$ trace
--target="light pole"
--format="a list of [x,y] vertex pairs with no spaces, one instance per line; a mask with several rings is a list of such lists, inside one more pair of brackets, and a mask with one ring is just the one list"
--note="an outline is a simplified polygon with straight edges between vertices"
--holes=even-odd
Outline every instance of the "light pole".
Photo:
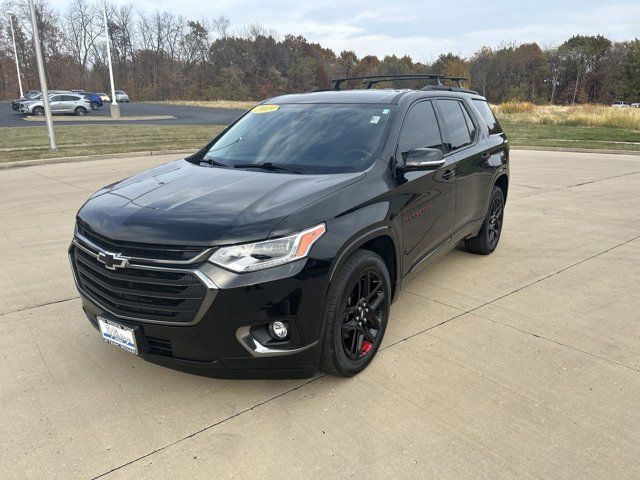
[[120,118],[120,110],[117,101],[115,93],[114,81],[110,48],[110,41],[109,37],[107,16],[106,9],[106,0],[103,0],[103,11],[105,31],[106,42],[108,62],[110,80],[111,92],[112,103],[111,104],[111,118]]
[[29,0],[29,6],[32,23],[34,47],[35,48],[38,71],[42,96],[50,142],[50,150],[55,151],[57,150],[55,135],[52,118],[47,86],[42,55],[41,51],[35,7],[33,0]]
[[14,52],[16,67],[19,86],[20,94],[20,98],[22,99],[24,98],[24,94],[22,86],[20,71],[18,57],[17,53],[17,49],[13,24],[13,12],[8,13],[10,24],[11,32],[13,43]]

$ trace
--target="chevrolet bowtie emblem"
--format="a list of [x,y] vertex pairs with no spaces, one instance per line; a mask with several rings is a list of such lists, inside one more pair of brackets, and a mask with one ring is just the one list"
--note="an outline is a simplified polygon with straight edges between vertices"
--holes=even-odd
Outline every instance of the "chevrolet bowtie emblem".
[[97,257],[98,261],[104,264],[107,269],[111,270],[115,270],[119,268],[126,268],[129,264],[129,258],[116,253],[106,252],[100,252]]

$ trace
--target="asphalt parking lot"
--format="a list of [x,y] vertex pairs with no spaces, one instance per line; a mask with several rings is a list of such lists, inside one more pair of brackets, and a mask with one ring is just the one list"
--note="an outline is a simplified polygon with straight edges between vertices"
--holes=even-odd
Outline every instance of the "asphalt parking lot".
[[[170,115],[177,118],[173,119],[128,121],[125,124],[179,125],[228,125],[245,112],[240,110],[222,109],[217,109],[201,107],[170,105],[150,103],[131,103],[127,104],[120,104],[121,116],[153,116]],[[10,102],[0,102],[0,127],[9,127],[41,126],[45,123],[25,121],[23,114],[12,110]],[[108,104],[97,110],[90,112],[88,116],[82,119],[82,124],[105,124],[104,120],[95,119],[99,117],[110,117],[110,109]],[[78,121],[65,121],[64,118],[68,115],[55,115],[55,125],[63,125],[67,124],[78,125]]]
[[0,462],[3,478],[330,478],[547,479],[551,478],[640,479],[640,156],[522,151],[513,151],[511,183],[501,246],[491,257],[474,256],[457,249],[405,287],[394,305],[383,349],[369,368],[354,379],[341,379],[319,374],[314,379],[290,381],[230,381],[197,377],[155,366],[103,343],[82,314],[66,257],[76,210],[96,188],[171,158],[157,156],[50,165],[0,171]]

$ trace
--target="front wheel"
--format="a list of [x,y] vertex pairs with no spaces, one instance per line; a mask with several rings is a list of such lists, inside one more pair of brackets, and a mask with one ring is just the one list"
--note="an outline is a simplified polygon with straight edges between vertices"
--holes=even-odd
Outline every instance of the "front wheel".
[[45,113],[44,108],[39,106],[33,108],[32,114],[36,116],[43,116]]
[[494,186],[487,213],[482,226],[477,236],[469,239],[465,239],[465,246],[468,252],[486,255],[492,253],[496,248],[500,239],[504,216],[504,208],[505,204],[503,191],[500,187]]
[[100,106],[97,102],[93,101],[95,102],[91,102],[91,109],[93,110],[97,110]]
[[83,116],[87,115],[87,109],[83,107],[77,107],[74,112],[76,116]]
[[389,316],[391,295],[391,283],[387,268],[381,257],[375,253],[367,250],[357,250],[346,262],[337,274],[327,296],[325,329],[323,339],[321,359],[321,368],[328,373],[346,377],[355,375],[367,367],[377,353],[383,338]]

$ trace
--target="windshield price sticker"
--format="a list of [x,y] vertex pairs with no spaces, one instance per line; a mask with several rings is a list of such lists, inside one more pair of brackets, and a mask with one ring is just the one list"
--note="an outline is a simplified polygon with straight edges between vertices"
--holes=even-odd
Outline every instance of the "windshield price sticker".
[[251,110],[252,113],[270,113],[279,110],[280,106],[278,105],[258,105]]

